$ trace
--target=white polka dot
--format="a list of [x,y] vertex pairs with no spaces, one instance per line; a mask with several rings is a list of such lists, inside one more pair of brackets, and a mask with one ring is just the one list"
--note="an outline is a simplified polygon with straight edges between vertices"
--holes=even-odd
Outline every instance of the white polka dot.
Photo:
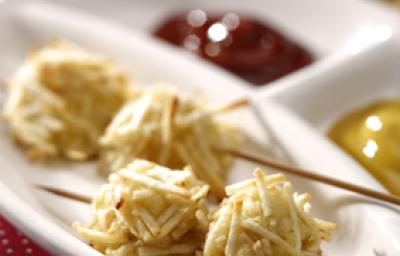
[[23,238],[21,241],[23,245],[25,245],[29,243],[29,240],[27,238]]
[[26,248],[25,252],[28,254],[31,254],[33,251],[33,249],[31,248]]
[[7,250],[6,248],[6,253],[10,255],[14,253],[14,250],[12,248],[8,248]]
[[2,245],[8,245],[9,244],[9,240],[8,239],[4,239],[1,241]]
[[5,235],[5,231],[0,229],[0,236],[4,236]]

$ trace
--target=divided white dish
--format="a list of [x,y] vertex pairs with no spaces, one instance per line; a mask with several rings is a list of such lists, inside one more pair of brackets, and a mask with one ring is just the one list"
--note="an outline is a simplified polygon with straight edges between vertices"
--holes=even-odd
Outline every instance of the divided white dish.
[[[266,13],[284,28],[285,21],[276,14],[281,10],[291,21],[288,31],[292,36],[300,39],[308,46],[316,50],[322,60],[309,67],[263,88],[255,88],[229,74],[182,51],[158,42],[142,33],[135,32],[86,14],[54,5],[35,2],[22,1],[17,3],[7,2],[0,4],[0,25],[4,30],[0,54],[4,57],[0,62],[0,75],[5,78],[21,62],[29,47],[42,43],[44,39],[55,36],[68,39],[111,57],[124,67],[137,83],[155,82],[160,80],[174,83],[189,91],[201,90],[210,102],[223,101],[245,96],[253,98],[255,107],[290,154],[291,158],[300,165],[317,170],[329,172],[377,189],[382,189],[372,178],[347,156],[337,149],[295,115],[300,115],[316,127],[322,127],[328,115],[335,115],[333,105],[321,108],[321,112],[311,112],[319,102],[315,95],[325,91],[329,97],[333,83],[370,82],[369,90],[374,90],[373,80],[357,78],[362,71],[372,76],[377,73],[376,80],[390,84],[388,91],[399,89],[394,82],[400,77],[395,73],[396,56],[392,52],[400,55],[400,51],[392,45],[397,36],[396,16],[364,2],[349,1],[353,8],[360,7],[372,17],[369,21],[372,27],[382,26],[392,33],[377,39],[373,37],[366,41],[365,47],[354,48],[344,47],[341,51],[339,46],[365,25],[365,19],[358,19],[342,36],[340,40],[336,38],[336,45],[329,44],[334,38],[308,38],[294,31],[299,31],[296,13],[290,13],[284,6],[292,2],[269,1],[262,6],[270,4],[277,13]],[[2,125],[0,135],[0,212],[39,243],[57,255],[99,255],[94,250],[74,236],[69,226],[73,219],[84,220],[89,214],[87,206],[33,190],[29,183],[43,183],[89,194],[93,192],[104,180],[95,176],[95,167],[93,163],[50,166],[32,165],[18,148],[12,144]],[[388,230],[389,226],[400,226],[400,214],[372,202],[365,203],[357,196],[329,187],[290,177],[299,191],[309,191],[314,195],[313,204],[316,215],[338,222],[341,228],[331,244],[324,246],[327,255],[374,255],[374,250],[385,251],[387,256],[398,255],[400,251],[399,237],[400,230]],[[261,142],[269,143],[270,139],[261,127],[250,109],[231,114],[231,119],[242,125]],[[249,177],[254,165],[238,160],[230,177],[231,182]],[[393,69],[380,69],[372,73],[375,64],[386,60],[385,55],[392,58]],[[321,11],[322,5],[319,1],[308,0],[303,3],[310,7],[314,3],[315,12]],[[329,17],[320,17],[327,24],[335,24]],[[331,4],[337,12],[343,3]],[[219,8],[227,7],[228,1],[222,1]],[[384,220],[375,220],[374,216],[385,216]],[[332,104],[340,104],[344,101],[335,102],[331,97]],[[237,1],[232,6],[241,7]],[[276,99],[280,104],[274,103],[270,99]],[[317,27],[309,26],[310,32]],[[361,51],[355,55],[354,49]]]
[[[373,39],[368,43],[362,42],[363,51],[355,51],[353,44],[349,43],[339,50],[333,55],[325,59],[322,64],[317,67],[313,67],[314,75],[310,73],[297,74],[284,83],[276,84],[273,91],[265,89],[266,94],[273,95],[277,100],[302,117],[308,122],[322,131],[326,131],[333,121],[347,112],[355,108],[366,105],[370,102],[386,99],[396,98],[400,97],[400,74],[398,70],[400,63],[400,34],[397,27],[379,25],[366,28],[371,34],[369,38]],[[361,42],[365,37],[356,35],[352,38]],[[306,102],[305,99],[313,99]]]
[[146,33],[151,30],[166,16],[172,13],[200,8],[213,12],[239,11],[237,13],[246,13],[272,24],[289,36],[302,43],[319,56],[326,56],[333,53],[344,44],[355,32],[364,27],[380,24],[396,24],[397,11],[377,1],[371,0],[338,0],[332,1],[304,0],[300,1],[286,0],[254,0],[250,1],[234,0],[204,0],[200,1],[196,0],[183,1],[179,0],[169,0],[168,4],[161,0],[150,0],[146,1],[138,0],[117,0],[116,2],[92,0],[83,1],[77,0],[55,0],[61,3],[70,5],[83,10],[113,19],[129,27]]
[[[389,99],[400,99],[400,74],[398,70],[400,63],[399,30],[384,26],[374,26],[366,28],[372,32],[370,37],[375,41],[366,46],[364,51],[355,51],[351,44],[347,45],[331,57],[324,61],[330,64],[330,68],[320,68],[318,75],[300,74],[296,77],[291,77],[289,81],[282,86],[276,85],[275,90],[266,92],[295,115],[300,118],[321,134],[321,138],[339,117],[358,108],[380,100]],[[343,155],[341,160],[330,160],[331,166],[325,169],[336,177],[378,190],[385,191],[383,187],[364,169],[356,163],[351,167],[352,171],[345,169],[352,165],[346,161],[352,158],[332,142],[326,140],[326,146],[336,151],[338,155]],[[387,208],[367,206],[363,205],[359,210],[364,209],[363,212],[367,212],[373,220],[377,222],[386,233],[393,234],[392,238],[399,246],[400,222],[399,215],[400,207]],[[399,248],[391,250],[385,249],[389,255],[397,255]],[[302,149],[311,151],[318,152],[312,145],[309,144]],[[289,140],[287,131],[284,139],[294,147],[295,140]],[[302,157],[297,160],[303,162],[306,157]],[[322,157],[319,153],[317,157]]]

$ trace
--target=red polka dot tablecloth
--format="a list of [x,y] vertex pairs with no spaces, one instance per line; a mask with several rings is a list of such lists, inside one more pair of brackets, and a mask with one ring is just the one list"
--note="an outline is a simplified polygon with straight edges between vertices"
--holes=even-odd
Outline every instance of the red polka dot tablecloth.
[[50,254],[45,251],[37,245],[31,240],[22,233],[15,228],[4,218],[0,214],[0,256],[50,256]]

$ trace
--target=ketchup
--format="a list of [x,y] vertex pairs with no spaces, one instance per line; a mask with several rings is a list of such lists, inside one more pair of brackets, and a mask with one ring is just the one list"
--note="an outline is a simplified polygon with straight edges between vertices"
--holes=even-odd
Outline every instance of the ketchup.
[[229,13],[222,15],[207,16],[205,12],[201,10],[194,10],[186,14],[180,14],[172,16],[167,19],[155,29],[154,34],[157,37],[177,46],[183,47],[216,64],[222,67],[255,85],[261,85],[267,83],[312,63],[313,59],[310,53],[275,30],[253,18],[238,15],[234,13]]

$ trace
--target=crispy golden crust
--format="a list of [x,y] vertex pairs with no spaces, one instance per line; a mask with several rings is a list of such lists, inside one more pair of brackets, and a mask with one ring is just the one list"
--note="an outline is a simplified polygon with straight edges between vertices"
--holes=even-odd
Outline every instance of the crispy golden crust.
[[72,44],[61,41],[53,41],[52,43],[40,50],[35,51],[17,71],[10,81],[9,86],[9,93],[4,111],[4,116],[10,127],[13,135],[24,147],[31,159],[45,159],[57,157],[63,157],[75,160],[84,160],[96,155],[98,151],[98,140],[114,114],[125,101],[126,93],[126,83],[124,75],[114,64],[104,57],[90,53]]
[[267,176],[260,169],[256,169],[254,173],[255,179],[244,181],[227,187],[226,191],[230,197],[223,202],[218,210],[213,216],[213,221],[206,239],[204,256],[232,255],[259,256],[257,255],[306,256],[316,256],[321,254],[320,243],[324,240],[330,240],[331,233],[337,228],[335,224],[310,217],[310,195],[293,193],[291,185],[282,174],[278,174]]
[[103,186],[100,192],[96,196],[92,204],[92,217],[90,223],[85,226],[75,223],[74,227],[82,237],[88,239],[93,247],[106,255],[120,256],[141,255],[153,256],[158,255],[194,255],[198,251],[202,249],[208,227],[208,210],[206,199],[209,187],[195,178],[193,174],[186,170],[172,170],[144,160],[136,160],[116,173],[110,175],[109,184]]
[[196,176],[210,185],[213,194],[221,200],[224,196],[224,189],[227,173],[232,162],[232,158],[227,154],[214,149],[214,145],[236,148],[242,139],[240,130],[216,119],[215,114],[224,110],[205,107],[195,99],[181,93],[174,88],[163,86],[145,90],[137,94],[124,105],[108,127],[101,141],[102,147],[99,166],[100,172],[107,173],[117,170],[136,158],[147,159],[172,168],[182,168],[188,164]]

